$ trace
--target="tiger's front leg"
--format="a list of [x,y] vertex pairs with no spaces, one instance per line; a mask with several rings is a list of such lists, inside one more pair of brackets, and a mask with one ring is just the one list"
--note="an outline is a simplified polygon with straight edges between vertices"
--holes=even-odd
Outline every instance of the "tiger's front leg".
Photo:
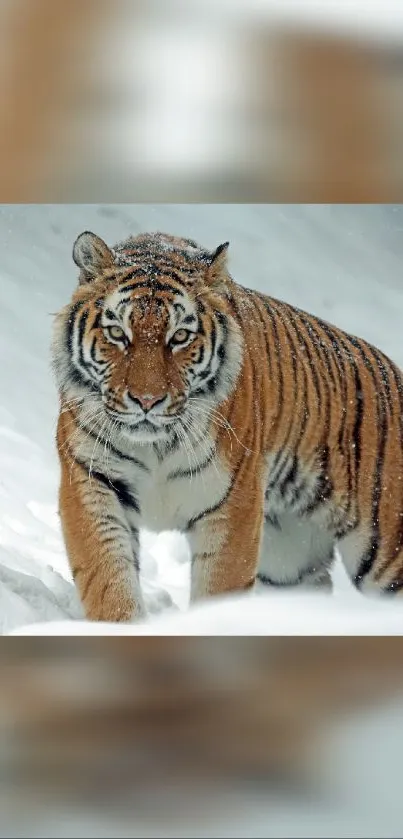
[[254,585],[258,567],[263,521],[263,501],[260,487],[256,487],[254,491],[248,492],[248,501],[243,500],[242,494],[234,487],[228,498],[216,509],[203,513],[189,525],[188,535],[192,556],[191,581],[191,602],[213,595],[250,590]]
[[141,618],[145,613],[139,581],[139,548],[138,533],[129,527],[124,514],[124,510],[114,489],[103,476],[97,474],[89,476],[87,469],[76,461],[72,463],[62,461],[62,471],[59,501],[62,528],[71,569],[88,619],[96,621],[123,622]]

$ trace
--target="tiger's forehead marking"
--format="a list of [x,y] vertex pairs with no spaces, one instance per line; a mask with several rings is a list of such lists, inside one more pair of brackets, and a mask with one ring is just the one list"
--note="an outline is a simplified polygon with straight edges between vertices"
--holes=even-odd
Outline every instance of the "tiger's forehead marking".
[[205,264],[209,256],[209,252],[194,241],[161,233],[145,234],[135,237],[131,237],[115,246],[112,250],[115,258],[115,264],[119,266],[132,266],[135,262],[142,263],[151,263],[155,261],[169,263],[174,263],[178,266],[186,267],[193,263]]
[[154,233],[130,238],[116,245],[112,250],[117,271],[111,278],[113,285],[104,302],[104,309],[109,308],[130,337],[147,323],[147,333],[159,334],[177,326],[182,317],[192,318],[192,322],[197,320],[196,305],[192,291],[195,281],[205,270],[211,254],[194,241],[159,233]]
[[130,237],[112,248],[115,264],[119,269],[131,268],[141,270],[145,276],[156,278],[170,272],[176,272],[180,277],[180,281],[185,284],[192,284],[195,276],[203,274],[211,258],[211,253],[194,241],[159,233],[145,234],[135,237]]
[[186,317],[196,323],[195,305],[184,290],[178,289],[177,293],[171,292],[160,293],[151,287],[145,287],[140,280],[137,294],[135,287],[129,294],[120,288],[114,289],[104,300],[104,310],[111,314],[124,329],[131,341],[134,335],[148,337],[161,337],[177,325],[181,318]]

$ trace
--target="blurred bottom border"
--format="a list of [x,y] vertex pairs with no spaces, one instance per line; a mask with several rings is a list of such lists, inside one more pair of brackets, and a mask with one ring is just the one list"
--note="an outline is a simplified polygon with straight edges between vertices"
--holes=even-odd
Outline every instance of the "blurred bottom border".
[[403,820],[399,811],[398,768],[403,740],[403,638],[191,638],[115,638],[15,638],[0,645],[1,690],[0,695],[0,802],[2,817],[0,836],[216,836],[401,835]]

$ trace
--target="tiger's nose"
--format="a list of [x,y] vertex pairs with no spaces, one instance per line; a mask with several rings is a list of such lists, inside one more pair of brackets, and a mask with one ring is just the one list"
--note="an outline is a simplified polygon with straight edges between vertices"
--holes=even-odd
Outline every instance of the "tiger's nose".
[[156,396],[147,394],[145,395],[138,395],[135,397],[131,396],[132,401],[138,402],[144,411],[148,411],[157,404],[164,401],[165,395],[161,396]]

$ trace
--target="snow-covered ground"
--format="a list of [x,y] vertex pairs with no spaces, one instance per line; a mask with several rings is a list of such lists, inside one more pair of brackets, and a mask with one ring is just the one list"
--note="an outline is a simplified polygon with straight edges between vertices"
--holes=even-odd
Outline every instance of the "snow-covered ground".
[[[229,239],[232,272],[237,281],[288,300],[378,344],[403,367],[402,317],[403,309],[403,206],[243,205],[15,205],[0,207],[0,383],[0,633],[7,633],[26,625],[51,622],[69,622],[83,617],[68,567],[57,515],[58,466],[54,441],[57,412],[57,396],[50,369],[49,347],[53,313],[67,301],[76,283],[76,270],[71,258],[72,242],[83,229],[91,229],[111,243],[136,232],[159,230],[195,238],[210,248]],[[142,581],[150,613],[167,612],[167,621],[160,618],[149,630],[196,632],[240,633],[229,617],[221,623],[215,606],[210,620],[205,607],[194,612],[194,618],[171,616],[170,611],[187,609],[189,573],[187,543],[179,534],[142,534]],[[372,616],[381,632],[399,632],[400,620],[396,609],[384,618],[384,609],[366,600],[364,606],[338,563],[335,569],[335,597],[327,626],[325,605],[320,604],[316,609],[318,631],[329,632],[367,632]],[[283,617],[277,627],[274,617],[265,621],[263,608],[259,604],[260,632],[287,632]],[[302,632],[309,604],[304,600],[299,618],[290,623],[290,631]],[[255,619],[253,632],[260,634]],[[314,631],[311,620],[306,631]]]

